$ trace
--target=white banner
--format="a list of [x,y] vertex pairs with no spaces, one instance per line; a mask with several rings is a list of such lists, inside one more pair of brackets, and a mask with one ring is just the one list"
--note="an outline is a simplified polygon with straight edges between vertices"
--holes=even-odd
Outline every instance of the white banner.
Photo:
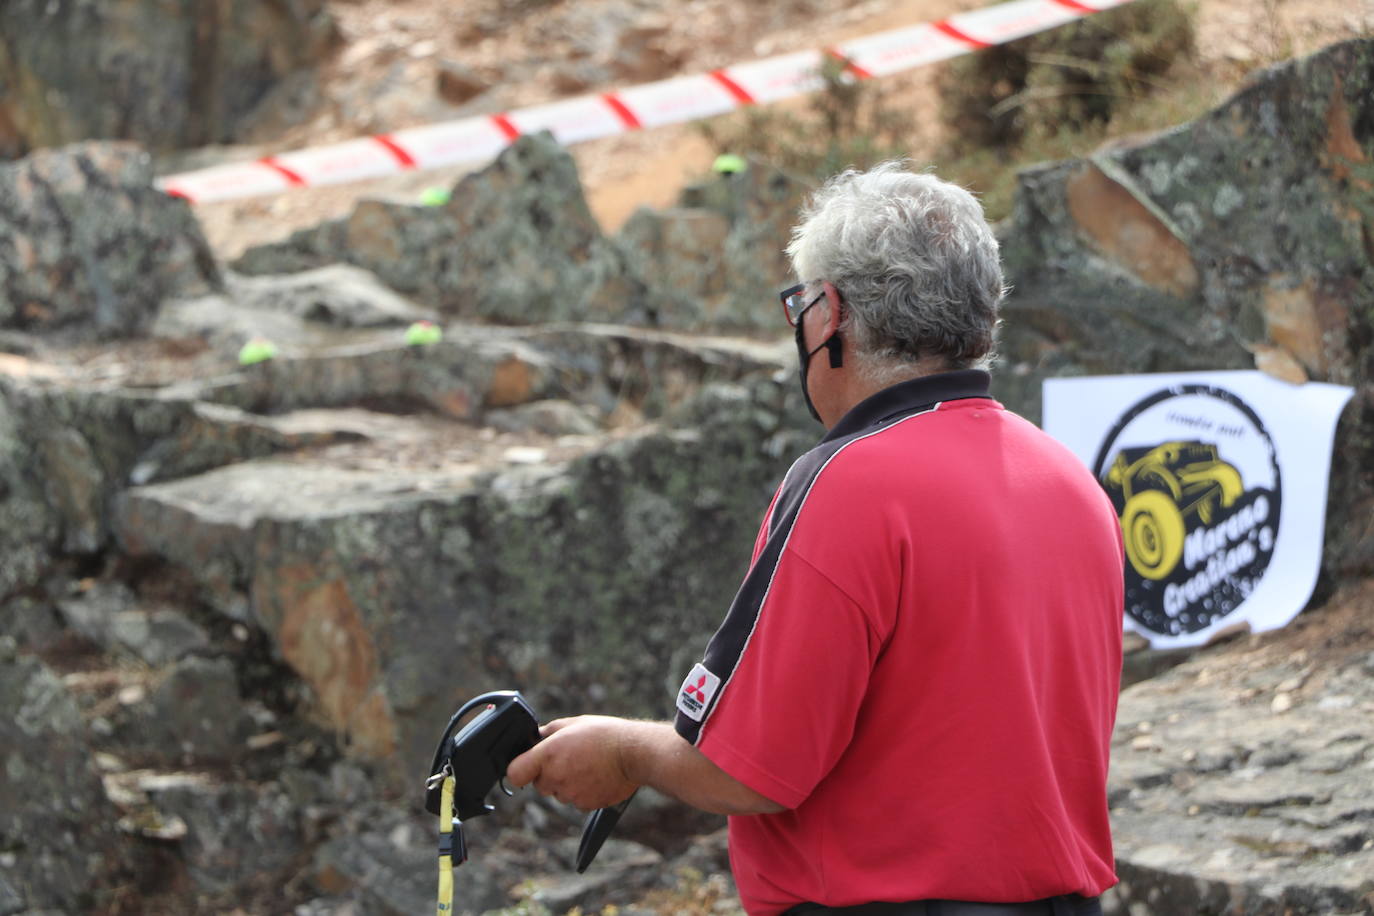
[[1044,429],[1071,449],[1103,484],[1121,520],[1126,552],[1126,627],[1147,637],[1156,649],[1204,644],[1219,631],[1243,624],[1256,632],[1283,626],[1299,613],[1311,596],[1320,569],[1330,462],[1336,423],[1353,389],[1327,384],[1291,385],[1258,372],[1207,372],[1046,380],[1043,387]]

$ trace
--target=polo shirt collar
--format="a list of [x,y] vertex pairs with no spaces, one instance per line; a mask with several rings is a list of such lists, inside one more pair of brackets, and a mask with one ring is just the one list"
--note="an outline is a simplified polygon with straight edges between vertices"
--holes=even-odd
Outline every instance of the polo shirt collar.
[[865,399],[849,410],[821,441],[826,442],[846,437],[878,425],[891,418],[912,413],[941,402],[966,398],[989,397],[990,374],[983,370],[956,370],[917,378],[902,382],[881,390]]

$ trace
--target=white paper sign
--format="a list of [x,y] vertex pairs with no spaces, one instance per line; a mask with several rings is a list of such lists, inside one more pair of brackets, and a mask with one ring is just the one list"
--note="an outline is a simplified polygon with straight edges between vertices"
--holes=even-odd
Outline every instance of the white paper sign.
[[1220,630],[1246,622],[1254,632],[1281,627],[1299,613],[1309,599],[1319,574],[1330,463],[1336,422],[1353,389],[1325,384],[1290,385],[1258,372],[1207,372],[1046,380],[1043,387],[1044,429],[1071,449],[1103,484],[1120,518],[1126,550],[1126,627],[1144,635],[1157,648],[1201,645]]

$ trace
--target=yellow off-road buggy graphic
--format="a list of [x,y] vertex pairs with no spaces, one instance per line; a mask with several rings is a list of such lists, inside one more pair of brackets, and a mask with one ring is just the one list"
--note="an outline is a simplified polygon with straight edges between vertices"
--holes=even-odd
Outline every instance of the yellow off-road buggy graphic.
[[1203,525],[1211,525],[1221,508],[1229,507],[1245,492],[1241,475],[1233,466],[1220,459],[1215,445],[1196,441],[1170,441],[1151,448],[1122,449],[1107,472],[1104,482],[1119,510],[1127,559],[1142,577],[1160,581],[1171,573],[1182,556],[1186,533],[1185,518],[1195,515]]

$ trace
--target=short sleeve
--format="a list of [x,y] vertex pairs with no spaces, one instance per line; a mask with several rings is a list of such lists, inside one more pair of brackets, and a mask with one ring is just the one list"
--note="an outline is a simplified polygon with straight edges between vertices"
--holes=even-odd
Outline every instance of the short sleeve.
[[783,549],[752,630],[730,678],[717,688],[720,694],[701,727],[696,746],[733,778],[778,803],[791,808],[801,803],[841,756],[853,735],[854,725],[880,645],[862,608],[832,580],[796,552]]

